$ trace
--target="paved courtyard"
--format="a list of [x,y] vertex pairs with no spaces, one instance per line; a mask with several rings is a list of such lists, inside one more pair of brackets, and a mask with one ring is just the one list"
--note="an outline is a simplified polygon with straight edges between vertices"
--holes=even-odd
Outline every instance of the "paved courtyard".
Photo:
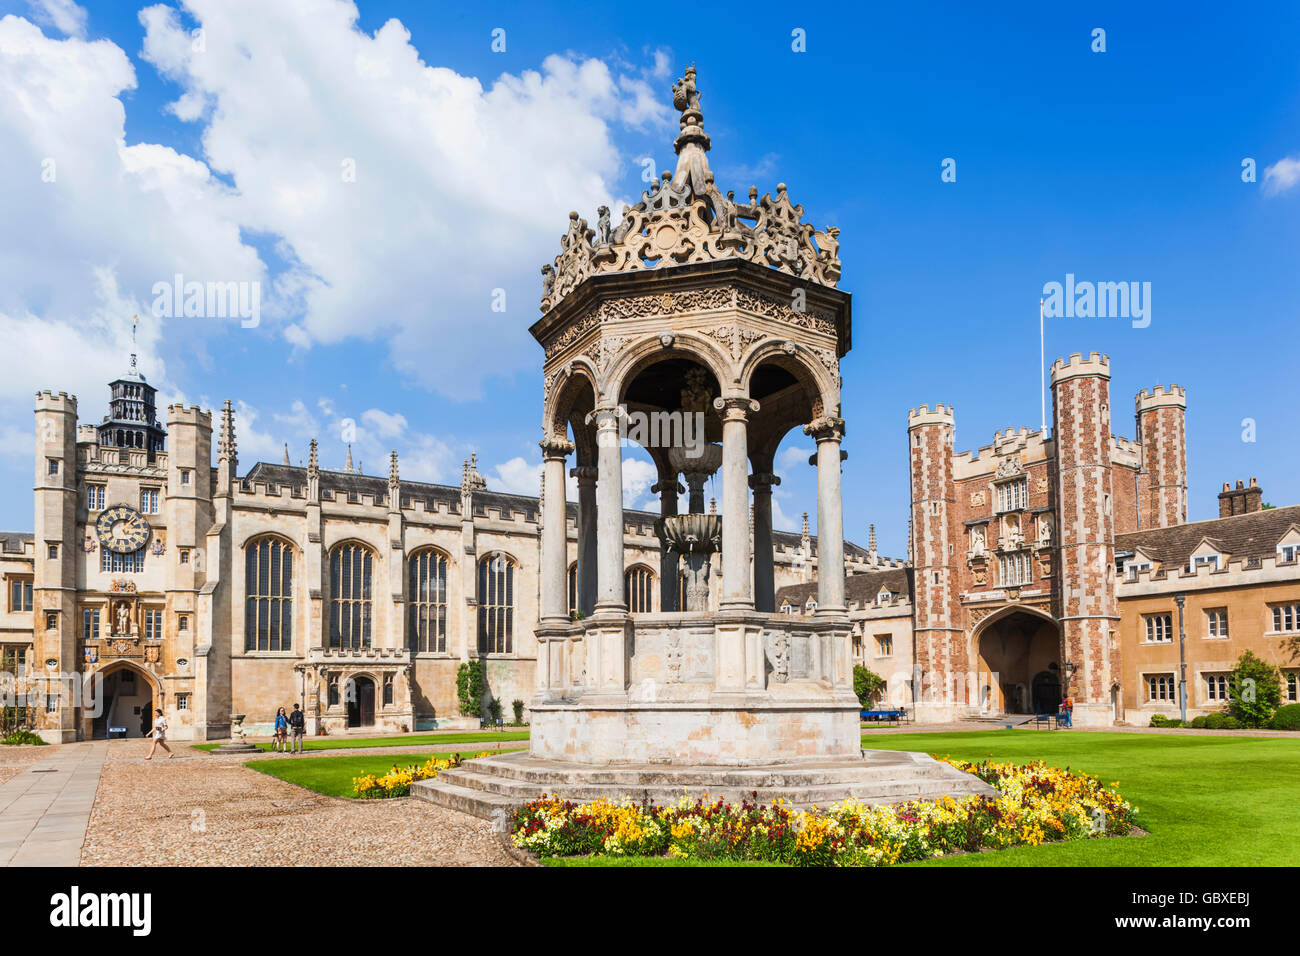
[[412,800],[352,801],[317,794],[244,767],[241,759],[200,755],[181,745],[174,760],[161,753],[146,763],[147,742],[86,743],[33,749],[41,754],[4,755],[2,766],[13,773],[0,785],[0,865],[180,866],[199,865],[427,866],[515,865],[486,821]]

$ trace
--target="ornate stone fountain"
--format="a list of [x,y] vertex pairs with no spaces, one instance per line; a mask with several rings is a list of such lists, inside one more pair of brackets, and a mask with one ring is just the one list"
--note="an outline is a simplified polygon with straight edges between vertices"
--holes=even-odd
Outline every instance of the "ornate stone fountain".
[[[687,790],[727,799],[780,797],[794,806],[846,798],[888,803],[943,793],[990,793],[986,784],[922,755],[863,752],[853,684],[841,507],[842,420],[838,361],[851,348],[851,296],[835,288],[839,279],[838,230],[811,227],[780,183],[774,196],[750,187],[748,203],[719,188],[706,160],[709,147],[693,67],[673,88],[673,102],[681,112],[676,164],[615,222],[603,207],[595,230],[573,211],[553,264],[543,267],[542,318],[529,329],[544,349],[544,461],[540,614],[529,752],[482,758],[412,786],[413,795],[484,816],[547,793],[578,799],[606,796],[676,800]],[[775,457],[783,437],[798,427],[814,441],[818,492],[817,613],[797,619],[774,610],[771,505]],[[661,515],[655,528],[664,546],[659,607],[628,611],[621,449],[634,421],[678,421],[683,440],[641,443],[658,468]],[[591,614],[572,621],[568,610],[569,513],[563,490],[571,454],[578,479],[578,591],[592,586]],[[704,514],[704,484],[715,473],[721,484],[720,514]],[[676,608],[677,560],[688,567],[686,609]],[[691,491],[688,514],[678,514],[679,474]],[[722,565],[716,600],[711,599],[709,572],[715,559]]]

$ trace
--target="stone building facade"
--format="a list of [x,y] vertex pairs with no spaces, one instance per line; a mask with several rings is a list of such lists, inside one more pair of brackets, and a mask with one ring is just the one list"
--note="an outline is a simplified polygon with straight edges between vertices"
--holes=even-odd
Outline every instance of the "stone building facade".
[[[15,663],[37,676],[38,730],[50,742],[146,733],[152,707],[165,709],[174,738],[199,740],[229,737],[232,716],[242,714],[247,731],[268,733],[277,707],[304,701],[311,733],[414,730],[460,722],[455,676],[463,660],[484,659],[490,692],[510,720],[513,700],[530,701],[535,679],[541,505],[537,498],[488,491],[474,461],[465,463],[460,487],[403,481],[395,454],[387,477],[360,475],[348,460],[340,471],[322,468],[314,441],[305,467],[260,462],[240,474],[234,414],[228,401],[215,424],[210,411],[173,405],[158,419],[153,389],[133,365],[130,372],[110,386],[110,413],[100,425],[78,424],[78,399],[65,393],[40,392],[36,400],[35,535],[6,535],[0,565],[7,601],[0,623],[0,641]],[[656,514],[624,512],[626,582],[632,614],[658,612],[662,601],[660,545],[652,530]],[[773,533],[773,574],[778,586],[812,578],[817,540],[805,534]],[[582,614],[577,506],[568,504],[566,529],[570,609]],[[865,561],[865,549],[848,545],[849,562]]]

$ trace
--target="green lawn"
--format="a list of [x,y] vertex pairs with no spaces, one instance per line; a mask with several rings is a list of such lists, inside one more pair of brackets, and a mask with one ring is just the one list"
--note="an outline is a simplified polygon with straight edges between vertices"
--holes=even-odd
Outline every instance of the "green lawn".
[[[911,864],[915,866],[1294,866],[1295,847],[1300,844],[1300,816],[1295,813],[1296,794],[1300,792],[1300,736],[1295,739],[1067,731],[993,730],[954,733],[864,734],[864,747],[916,751],[976,761],[988,757],[1021,764],[1041,759],[1050,765],[1094,773],[1107,784],[1117,783],[1121,793],[1138,809],[1146,837],[1100,839],[957,856]],[[550,866],[673,866],[687,862],[664,859],[598,857],[542,861]]]
[[[326,751],[340,749],[391,747],[402,746],[427,746],[441,748],[462,743],[527,740],[529,736],[528,729],[512,730],[433,734],[412,734],[397,736],[365,738],[345,737],[311,737],[304,740],[304,751]],[[218,747],[219,743],[193,745],[194,749],[209,752]],[[262,752],[272,752],[272,743],[266,741],[254,743]]]
[[1222,866],[1292,865],[1300,838],[1300,817],[1295,812],[1296,794],[1300,792],[1300,739],[1066,731],[999,730],[995,731],[873,736],[868,746],[879,749],[906,750],[976,760],[988,757],[1018,763],[1042,759],[1048,764],[1091,772],[1108,784],[1116,782],[1121,793],[1140,810],[1140,824],[1151,834],[1143,838],[1110,838],[945,858],[917,865],[966,866]]
[[[395,763],[403,767],[412,764],[421,765],[432,757],[445,758],[452,756],[451,751],[386,755],[341,756],[329,757],[283,757],[248,761],[243,765],[254,770],[327,795],[348,798],[353,796],[353,778],[367,773],[381,775],[389,771]],[[469,752],[461,751],[463,757],[473,753],[472,748]]]

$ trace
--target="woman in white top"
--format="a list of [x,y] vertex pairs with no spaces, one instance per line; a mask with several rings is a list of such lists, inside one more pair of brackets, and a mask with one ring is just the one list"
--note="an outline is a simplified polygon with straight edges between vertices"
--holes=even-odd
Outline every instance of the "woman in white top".
[[146,760],[152,759],[156,748],[160,745],[169,754],[169,759],[175,756],[166,743],[166,735],[167,723],[162,709],[157,709],[152,731],[153,742]]

